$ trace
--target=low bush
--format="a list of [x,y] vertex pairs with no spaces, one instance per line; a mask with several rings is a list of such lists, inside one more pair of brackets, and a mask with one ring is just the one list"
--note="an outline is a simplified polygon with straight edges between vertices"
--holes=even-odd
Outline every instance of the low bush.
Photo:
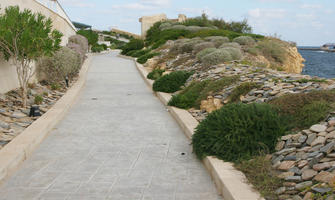
[[71,49],[79,54],[81,59],[81,62],[83,62],[89,49],[88,42],[87,38],[81,35],[75,35],[70,37],[68,42],[67,47]]
[[126,55],[129,51],[136,50],[141,50],[144,46],[144,41],[142,40],[137,39],[133,39],[128,42],[130,43],[128,43],[122,47],[122,51],[121,54]]
[[42,96],[38,95],[36,95],[34,99],[34,103],[38,105],[42,104],[43,100],[44,100]]
[[235,42],[241,45],[253,45],[255,44],[255,40],[251,37],[249,36],[241,36],[236,38],[232,41]]
[[142,64],[146,63],[148,59],[153,58],[155,56],[159,55],[161,54],[154,52],[156,53],[148,53],[139,57],[137,60],[138,63]]
[[81,65],[81,59],[79,54],[72,50],[66,47],[63,47],[55,53],[52,57],[45,57],[43,58],[38,62],[37,69],[38,76],[40,81],[44,80],[50,83],[58,82],[66,80],[65,79],[65,77],[71,78],[75,76],[79,72]]
[[220,30],[214,29],[210,29],[212,30],[201,30],[195,33],[189,33],[186,37],[188,38],[199,37],[203,38],[211,36],[221,36],[228,37],[230,41],[231,40],[240,36],[249,36],[255,39],[263,39],[264,37],[265,36],[254,34],[245,34],[234,32],[233,31],[218,29]]
[[203,42],[201,43],[195,44],[194,48],[193,49],[193,53],[196,54],[205,49],[211,48],[215,48],[215,45],[211,42]]
[[263,55],[267,58],[273,59],[278,62],[283,63],[285,62],[288,56],[287,55],[286,48],[282,42],[278,40],[264,40],[259,42],[258,41],[256,48],[258,48]]
[[234,76],[230,77],[225,77],[219,80],[213,81],[215,80],[209,80],[198,82],[194,82],[192,83],[181,92],[178,94],[173,96],[169,103],[170,106],[173,106],[185,109],[192,108],[192,107],[196,108],[200,108],[201,102],[203,100],[207,99],[207,97],[214,94],[231,85],[239,80],[239,76]]
[[176,40],[182,37],[184,37],[191,32],[188,31],[186,30],[177,30],[173,29],[165,30],[161,31],[160,29],[156,30],[155,31],[155,26],[148,30],[146,41],[146,46],[152,46],[152,49],[155,49],[163,45],[169,40]]
[[150,52],[152,50],[148,49],[143,49],[145,50],[136,50],[130,55],[133,57],[137,57],[137,58],[142,56]]
[[241,47],[238,43],[234,42],[230,43],[226,43],[222,44],[219,48],[225,48],[229,47],[236,48],[241,48]]
[[260,54],[258,53],[260,53],[258,48],[252,47],[250,48],[249,49],[248,47],[247,52],[253,55],[257,55],[256,56]]
[[203,41],[199,39],[194,39],[192,40],[191,40],[181,44],[180,49],[180,53],[191,53],[196,45],[200,43],[201,42]]
[[214,43],[215,47],[217,48],[221,46],[222,44],[227,43],[230,41],[228,37],[216,36],[209,36],[211,37],[206,37],[205,40]]
[[240,60],[242,57],[242,52],[240,48],[226,47],[221,49],[228,51],[232,57],[233,60]]
[[99,53],[103,51],[104,51],[104,47],[101,45],[95,45],[91,47],[91,51],[94,53]]
[[206,66],[208,66],[220,64],[226,62],[231,61],[233,60],[232,56],[229,51],[222,49],[218,49],[213,52],[202,57],[201,62]]
[[176,71],[169,74],[163,76],[155,81],[153,85],[153,90],[156,91],[162,92],[171,93],[175,92],[181,89],[181,87],[185,84],[187,80],[192,74],[191,72],[181,71]]
[[99,37],[97,33],[91,30],[80,30],[76,33],[83,36],[87,38],[89,45],[93,46],[93,45],[97,44],[98,40],[98,36]]
[[216,48],[207,48],[203,50],[198,53],[197,54],[196,56],[199,61],[201,61],[203,57],[217,50]]
[[334,107],[335,97],[335,91],[333,90],[325,91],[313,91],[309,93],[297,94],[289,94],[276,98],[268,103],[278,108],[279,112],[284,116],[290,119],[290,128],[309,128],[310,126],[315,124],[326,118],[329,113],[331,112]]
[[207,80],[208,81],[194,82],[193,82],[180,93],[176,95],[173,95],[171,99],[168,104],[169,106],[173,106],[184,109],[188,109],[194,107],[199,107],[196,103],[201,93],[208,84],[210,82]]
[[50,87],[52,91],[53,90],[58,90],[62,87],[57,83],[51,83]]
[[235,88],[233,90],[229,97],[230,102],[239,102],[240,100],[240,96],[248,94],[250,91],[254,89],[259,87],[259,85],[257,83],[253,82],[245,82]]
[[147,75],[147,78],[152,80],[156,80],[162,76],[162,75],[165,71],[166,70],[158,69],[159,68],[155,69]]
[[278,188],[282,187],[283,181],[283,180],[277,177],[277,173],[275,171],[272,166],[271,160],[267,159],[268,158],[264,155],[260,155],[262,156],[257,156],[250,160],[246,160],[239,163],[235,164],[235,167],[246,175],[246,177],[251,184],[255,187],[255,189],[261,193],[261,195],[265,197],[265,199],[279,199],[278,196],[275,192]]
[[226,161],[237,162],[241,160],[245,160],[258,155],[262,152],[272,153],[274,151],[277,140],[280,136],[284,135],[287,129],[286,124],[284,124],[276,110],[269,105],[265,104],[229,104],[218,110],[213,112],[204,120],[197,127],[192,139],[193,149],[200,160],[207,156],[215,156]]

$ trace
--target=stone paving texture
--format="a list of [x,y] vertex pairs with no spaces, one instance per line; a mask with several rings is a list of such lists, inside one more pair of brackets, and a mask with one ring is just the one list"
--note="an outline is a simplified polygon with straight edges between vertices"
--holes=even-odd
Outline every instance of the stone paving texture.
[[213,200],[223,199],[217,193],[214,185],[208,173],[203,166],[192,153],[190,142],[165,108],[147,87],[137,71],[132,61],[117,57],[117,52],[106,54],[98,55],[93,58],[86,85],[77,103],[63,120],[33,154],[20,168],[17,172],[0,186],[0,200],[36,199],[51,200],[84,200],[88,199],[97,200],[101,199],[116,200]]

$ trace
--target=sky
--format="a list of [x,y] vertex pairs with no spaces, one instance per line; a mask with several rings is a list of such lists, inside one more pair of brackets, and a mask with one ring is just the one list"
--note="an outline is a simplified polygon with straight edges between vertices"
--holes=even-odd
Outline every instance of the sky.
[[177,18],[178,14],[184,14],[188,17],[195,17],[205,13],[211,18],[221,18],[227,21],[240,21],[247,18],[249,23],[253,28],[253,33],[279,37],[284,40],[297,42],[299,46],[319,46],[330,42],[335,43],[335,0],[59,0],[59,1],[69,16],[71,20],[91,25],[96,29],[104,30],[108,30],[112,27],[139,34],[141,30],[139,19],[142,16],[148,16],[163,13],[167,14],[168,18]]

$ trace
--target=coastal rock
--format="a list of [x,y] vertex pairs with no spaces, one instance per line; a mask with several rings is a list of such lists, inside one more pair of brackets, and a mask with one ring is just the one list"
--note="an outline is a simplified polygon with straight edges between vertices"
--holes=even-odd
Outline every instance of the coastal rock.
[[323,171],[321,172],[314,177],[314,180],[317,181],[325,183],[327,183],[331,181],[335,178],[335,174],[329,173],[331,172]]
[[319,133],[322,132],[326,131],[327,127],[328,126],[318,124],[317,125],[313,125],[310,129],[311,131]]
[[306,181],[309,180],[314,179],[312,178],[318,174],[315,170],[309,169],[308,169],[302,172],[302,179]]

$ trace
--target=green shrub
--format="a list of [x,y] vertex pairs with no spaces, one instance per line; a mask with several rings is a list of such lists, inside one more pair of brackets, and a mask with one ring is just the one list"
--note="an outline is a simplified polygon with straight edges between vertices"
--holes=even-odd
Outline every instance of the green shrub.
[[97,33],[91,30],[80,30],[76,33],[83,36],[87,38],[89,45],[93,45],[97,44],[98,40],[98,36],[99,37]]
[[233,60],[232,56],[229,51],[222,49],[217,49],[217,50],[213,52],[202,57],[201,62],[206,66],[208,66],[220,64],[226,62],[231,61]]
[[235,42],[241,45],[251,45],[255,44],[255,41],[252,37],[248,36],[241,36],[236,38],[232,41]]
[[200,108],[200,105],[202,100],[206,100],[208,96],[212,95],[231,85],[239,80],[239,76],[234,76],[230,77],[225,77],[219,80],[213,81],[215,80],[209,80],[198,82],[194,82],[192,83],[181,92],[178,94],[173,96],[169,103],[170,106],[173,106],[185,109],[187,109],[192,107],[196,108]]
[[181,71],[176,71],[169,74],[163,76],[155,81],[153,85],[153,90],[156,91],[162,92],[171,93],[175,92],[181,89],[181,87],[185,84],[187,80],[192,74],[191,72]]
[[43,100],[44,100],[42,96],[38,95],[36,95],[34,99],[34,103],[38,105],[42,104]]
[[103,46],[98,45],[94,45],[93,47],[92,45],[91,51],[94,53],[100,53],[101,51],[105,51],[104,50]]
[[268,58],[271,58],[278,62],[283,63],[285,62],[288,56],[287,55],[286,48],[288,48],[284,46],[281,41],[277,40],[265,40],[257,43],[257,47],[264,56]]
[[222,44],[219,48],[225,48],[229,47],[236,48],[241,48],[241,47],[238,43],[234,42],[230,43],[226,43]]
[[242,52],[240,48],[226,47],[221,49],[228,51],[232,57],[233,60],[240,60],[242,57]]
[[197,54],[196,56],[199,61],[201,61],[203,57],[217,50],[216,48],[207,48],[203,50],[198,53]]
[[240,101],[240,96],[248,94],[250,91],[254,89],[259,87],[259,85],[257,83],[253,82],[245,82],[233,89],[233,90],[229,97],[230,102],[236,102]]
[[192,139],[193,147],[194,151],[200,160],[207,156],[215,156],[226,161],[236,162],[242,160],[248,159],[254,156],[258,155],[262,152],[267,152],[272,153],[275,149],[276,142],[279,137],[285,134],[286,126],[281,119],[278,113],[270,105],[264,104],[229,104],[218,110],[213,112],[203,121],[197,127]]
[[255,39],[263,39],[264,37],[265,36],[254,34],[244,34],[227,30],[221,30],[223,29],[215,30],[217,29],[213,29],[209,30],[201,30],[195,33],[189,33],[186,37],[188,38],[199,37],[203,38],[211,36],[221,36],[228,37],[230,41],[237,37],[242,36],[249,36]]
[[134,39],[130,40],[127,44],[123,46],[121,54],[125,55],[130,51],[135,50],[139,50],[143,48],[144,46],[144,41],[142,40],[137,39]]
[[52,90],[58,90],[62,87],[57,83],[51,83],[50,87],[51,87]]
[[279,109],[280,114],[290,119],[290,128],[309,128],[310,126],[315,124],[326,118],[329,113],[331,112],[334,107],[335,97],[335,90],[329,90],[331,91],[325,90],[327,91],[313,91],[309,93],[297,94],[289,94],[282,96],[270,101],[269,103]]
[[155,56],[159,55],[161,54],[154,52],[156,53],[148,53],[144,55],[139,57],[137,60],[138,63],[142,64],[146,63],[148,59],[153,58]]
[[148,49],[143,49],[145,50],[136,50],[130,55],[133,57],[140,57],[150,52],[152,50]]
[[325,120],[330,111],[332,107],[331,108],[330,104],[325,101],[313,101],[313,102],[304,106],[300,112],[299,116],[298,114],[300,121],[301,119],[299,127],[310,127],[310,126],[318,123],[323,120]]
[[155,49],[163,45],[169,40],[176,40],[182,37],[184,37],[191,32],[187,31],[188,30],[177,30],[173,29],[165,30],[161,31],[158,27],[158,30],[156,30],[154,25],[147,33],[146,40],[146,46],[148,46],[152,45],[152,49]]
[[211,42],[204,42],[196,44],[195,44],[193,48],[193,53],[196,54],[205,49],[211,48],[215,48],[215,45]]
[[165,71],[166,70],[162,70],[157,68],[158,69],[155,69],[147,75],[147,78],[152,80],[156,80],[162,76],[162,75]]
[[173,95],[168,104],[169,106],[173,106],[184,109],[188,109],[194,107],[198,107],[198,105],[196,105],[197,100],[199,97],[204,88],[208,85],[209,81],[207,80],[208,81],[194,82],[193,82],[180,93],[176,95]]

